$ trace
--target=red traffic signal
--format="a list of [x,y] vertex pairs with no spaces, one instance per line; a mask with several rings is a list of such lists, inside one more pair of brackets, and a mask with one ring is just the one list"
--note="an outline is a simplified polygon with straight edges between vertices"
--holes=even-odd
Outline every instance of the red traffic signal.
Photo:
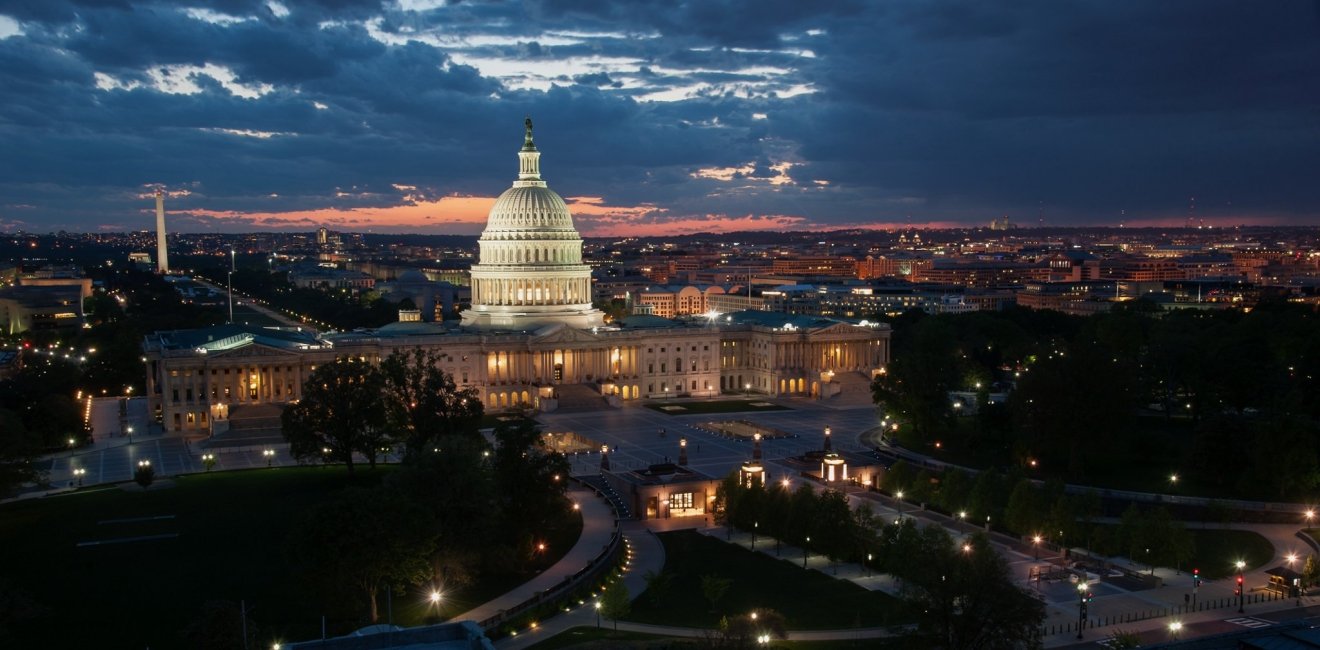
[[1243,576],[1239,575],[1238,577],[1237,575],[1236,581],[1237,585],[1241,586],[1243,584],[1244,580]]
[[1193,573],[1194,575],[1199,576],[1199,568],[1194,568]]

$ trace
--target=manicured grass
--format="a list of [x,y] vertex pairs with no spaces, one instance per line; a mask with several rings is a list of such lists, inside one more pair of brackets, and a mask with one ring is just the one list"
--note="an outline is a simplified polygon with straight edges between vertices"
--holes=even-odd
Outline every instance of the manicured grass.
[[1252,531],[1207,529],[1189,529],[1195,541],[1195,554],[1192,560],[1181,568],[1188,570],[1198,567],[1205,579],[1221,579],[1237,574],[1233,564],[1240,559],[1246,563],[1247,571],[1261,567],[1275,558],[1275,550],[1270,542],[1262,536]]
[[[606,622],[602,622],[602,628],[588,627],[576,627],[531,646],[528,650],[557,650],[563,648],[577,648],[582,650],[647,649],[697,648],[705,647],[699,639],[656,635],[625,631],[614,632]],[[784,641],[776,640],[764,647],[783,650],[840,650],[850,648],[882,648],[899,647],[894,639],[856,639],[832,641]]]
[[713,414],[738,412],[792,410],[786,407],[769,402],[764,399],[749,399],[747,400],[726,400],[682,402],[650,402],[644,405],[653,410],[669,415]]
[[[715,628],[723,615],[746,613],[759,608],[775,609],[785,616],[788,629],[840,629],[902,623],[901,602],[881,592],[870,592],[848,581],[838,580],[814,570],[802,570],[799,564],[756,553],[692,531],[680,531],[659,535],[666,549],[666,570],[673,575],[670,586],[657,603],[651,595],[644,594],[634,603],[629,621],[689,627]],[[700,578],[707,574],[733,580],[728,591],[713,609],[703,594]]]
[[[179,635],[209,600],[245,601],[264,639],[316,639],[320,630],[322,600],[291,568],[285,544],[289,532],[306,510],[348,486],[374,486],[394,468],[382,466],[349,479],[342,467],[330,466],[199,474],[173,478],[174,487],[155,486],[150,490],[106,488],[0,506],[0,548],[6,549],[5,583],[24,592],[44,611],[34,619],[9,626],[21,647],[183,647]],[[448,594],[442,615],[453,615],[507,591],[528,576],[499,576]],[[421,624],[429,614],[420,593],[393,597],[394,622],[406,625]],[[80,542],[120,539],[174,533],[173,538],[77,547]],[[360,619],[337,620],[333,615],[327,622],[331,635],[346,633],[363,624]],[[573,543],[550,540],[552,549],[564,552]],[[382,593],[380,603],[383,619],[387,600]]]

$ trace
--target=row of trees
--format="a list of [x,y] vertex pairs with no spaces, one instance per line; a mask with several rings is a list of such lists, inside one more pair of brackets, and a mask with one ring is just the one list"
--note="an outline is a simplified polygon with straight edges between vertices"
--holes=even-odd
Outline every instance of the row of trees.
[[[1225,486],[1242,495],[1264,498],[1295,497],[1320,484],[1320,448],[1316,447],[1320,402],[1309,397],[1320,392],[1320,315],[1302,305],[1265,301],[1249,312],[1239,310],[1162,312],[1142,300],[1086,318],[1022,308],[954,315],[905,315],[894,322],[894,360],[872,386],[876,402],[905,423],[898,433],[903,444],[920,448],[958,432],[987,465],[1038,459],[1047,472],[1083,479],[1117,457],[1158,453],[1171,462],[1204,469],[1189,473],[1189,478]],[[975,392],[981,404],[977,417],[959,419],[948,394],[952,391]],[[1012,391],[1006,405],[987,404],[990,391]],[[1282,448],[1290,450],[1282,467],[1273,451]]]
[[1043,603],[1013,584],[1004,560],[981,535],[971,536],[960,545],[940,526],[917,527],[911,518],[896,523],[881,521],[866,504],[850,509],[845,495],[836,490],[815,491],[806,483],[791,491],[781,484],[768,486],[743,484],[736,474],[725,479],[717,492],[716,517],[725,525],[774,537],[829,557],[832,561],[851,560],[901,579],[903,598],[918,625],[907,632],[916,647],[999,648],[1041,647],[1040,626],[1045,614]]

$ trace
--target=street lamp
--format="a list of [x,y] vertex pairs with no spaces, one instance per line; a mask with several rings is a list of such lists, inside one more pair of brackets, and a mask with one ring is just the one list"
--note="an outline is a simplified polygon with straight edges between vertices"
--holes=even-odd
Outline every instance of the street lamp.
[[755,552],[755,547],[757,539],[757,534],[759,527],[759,522],[754,522],[754,527],[751,544],[751,550]]
[[803,548],[803,568],[806,569],[807,567],[807,562],[809,554],[809,550],[808,548],[811,540],[810,536],[806,536]]
[[83,482],[83,477],[86,472],[86,468],[76,468],[72,470],[73,474],[77,479],[78,486],[82,486]]
[[898,510],[898,518],[901,523],[903,516],[903,494],[904,494],[902,490],[898,490],[895,494],[897,500]]
[[1035,559],[1039,561],[1039,548],[1042,541],[1042,537],[1038,534],[1033,537],[1033,542]]
[[868,553],[866,557],[867,578],[871,576],[871,570],[872,554]]
[[598,630],[601,626],[600,619],[602,603],[598,600],[594,602],[594,607],[596,615],[596,619]]
[[128,440],[128,444],[132,444],[133,427],[129,425],[126,429]]
[[1244,581],[1244,574],[1245,562],[1241,560],[1235,561],[1235,566],[1238,572],[1237,581],[1237,594],[1239,602],[1239,606],[1238,613],[1244,613],[1245,588]]
[[205,453],[202,457],[203,464],[207,472],[210,472],[216,461],[214,454],[210,453]]
[[1083,639],[1082,630],[1084,626],[1087,614],[1087,599],[1088,587],[1087,581],[1083,580],[1078,583],[1079,605],[1079,615],[1077,639]]
[[[1293,579],[1292,590],[1295,594],[1297,599],[1297,606],[1301,606],[1301,594],[1300,589],[1297,583],[1298,579],[1294,577]],[[1290,553],[1285,557],[1291,570],[1293,567],[1299,558],[1296,553]]]
[[442,597],[441,593],[437,590],[433,589],[428,596],[429,603],[433,606],[438,606],[441,601]]
[[1173,640],[1177,640],[1183,625],[1180,621],[1174,621],[1169,624],[1169,630]]

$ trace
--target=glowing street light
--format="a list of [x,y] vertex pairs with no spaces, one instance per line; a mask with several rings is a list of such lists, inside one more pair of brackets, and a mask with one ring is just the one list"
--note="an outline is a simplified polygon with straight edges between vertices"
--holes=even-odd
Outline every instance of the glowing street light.
[[600,618],[602,605],[599,600],[594,602],[594,607],[596,615],[596,619],[598,630],[601,626]]
[[1039,560],[1039,548],[1042,541],[1042,537],[1038,534],[1033,537],[1033,542],[1035,557],[1036,560]]
[[1245,562],[1241,560],[1237,560],[1234,565],[1238,572],[1237,581],[1237,594],[1239,602],[1239,606],[1238,613],[1244,613],[1245,588],[1244,577]]
[[268,468],[272,466],[273,458],[275,455],[275,451],[272,449],[265,449],[262,453],[266,459]]
[[1173,640],[1177,640],[1183,625],[1180,621],[1174,621],[1169,624],[1169,630]]
[[432,606],[438,606],[441,601],[442,597],[441,593],[437,590],[433,589],[428,596],[429,601]]
[[73,475],[77,478],[77,482],[78,486],[82,486],[83,482],[83,477],[86,473],[87,470],[84,468],[76,468],[72,470]]

